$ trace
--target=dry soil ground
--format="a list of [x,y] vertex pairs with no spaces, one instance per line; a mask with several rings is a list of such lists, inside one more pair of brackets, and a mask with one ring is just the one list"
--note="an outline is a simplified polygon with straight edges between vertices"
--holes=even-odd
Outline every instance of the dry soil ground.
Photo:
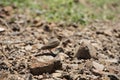
[[[25,15],[23,14],[14,14],[13,16],[13,11],[14,11],[12,7],[8,6],[9,7],[2,7],[0,10],[0,80],[120,80],[120,23],[118,22],[103,22],[97,21],[90,25],[84,28],[82,28],[78,25],[74,24],[69,24],[67,25],[63,23],[48,23],[44,21],[42,21],[38,19],[27,19]],[[53,38],[57,38],[59,42],[54,42],[50,43]],[[44,49],[40,47],[46,46],[44,45],[50,46]],[[54,45],[55,43],[60,44],[55,46]],[[52,49],[48,48],[52,46]]]

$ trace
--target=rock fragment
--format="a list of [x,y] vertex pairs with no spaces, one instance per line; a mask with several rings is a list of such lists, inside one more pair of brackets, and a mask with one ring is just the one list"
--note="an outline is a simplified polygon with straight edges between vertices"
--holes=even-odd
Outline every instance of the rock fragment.
[[77,57],[79,59],[84,59],[97,58],[96,52],[97,53],[96,49],[93,47],[91,43],[85,40],[85,41],[82,42],[81,45],[78,46],[75,51],[74,57]]
[[51,73],[58,69],[60,69],[62,66],[61,62],[58,60],[53,59],[55,60],[49,60],[45,62],[37,60],[38,59],[32,59],[31,63],[30,61],[30,67],[29,65],[30,69],[30,72],[34,75],[39,75],[45,73]]
[[46,62],[41,62],[35,59],[33,59],[30,64],[30,72],[34,75],[39,75],[43,73],[48,73],[46,72],[51,73],[54,65],[53,62],[48,62],[44,63]]

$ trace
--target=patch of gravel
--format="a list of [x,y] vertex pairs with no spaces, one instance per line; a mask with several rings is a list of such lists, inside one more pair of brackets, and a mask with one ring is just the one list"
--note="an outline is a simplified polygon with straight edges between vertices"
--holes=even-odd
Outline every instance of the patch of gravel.
[[[74,24],[67,25],[58,23],[49,23],[35,19],[29,19],[25,21],[24,21],[25,16],[23,15],[19,15],[18,13],[17,20],[12,13],[13,16],[9,15],[7,15],[7,13],[12,14],[8,12],[10,11],[4,11],[3,9],[3,13],[0,13],[1,18],[0,23],[0,80],[14,80],[12,79],[19,80],[120,80],[120,47],[120,24],[118,23],[104,22],[96,22],[88,26],[83,29],[79,26]],[[51,39],[55,38],[59,40],[60,41],[55,41]],[[12,18],[15,18],[15,21],[12,21]],[[9,27],[6,26],[8,25]]]

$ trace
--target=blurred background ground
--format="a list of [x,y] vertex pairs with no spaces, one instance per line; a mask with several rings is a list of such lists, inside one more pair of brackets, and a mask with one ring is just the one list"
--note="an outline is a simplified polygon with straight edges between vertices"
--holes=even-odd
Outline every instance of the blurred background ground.
[[31,18],[36,18],[36,17],[49,22],[60,22],[71,23],[75,23],[79,24],[86,25],[93,22],[97,20],[110,20],[112,21],[119,20],[120,16],[120,4],[119,6],[120,0],[88,0],[8,0],[0,0],[0,5],[5,6],[13,5],[17,7],[18,8],[17,11],[18,11],[25,14],[30,15],[33,17]]

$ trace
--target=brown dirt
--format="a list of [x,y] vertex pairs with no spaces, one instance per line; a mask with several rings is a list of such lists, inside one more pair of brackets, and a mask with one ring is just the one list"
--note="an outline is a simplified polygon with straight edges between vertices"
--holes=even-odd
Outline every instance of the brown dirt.
[[[113,23],[115,22],[101,22],[99,21],[92,24],[84,28],[84,29],[80,27],[81,26],[75,24],[71,24],[67,25],[63,23],[50,23],[37,19],[31,19],[22,14],[17,14],[14,12],[14,8],[10,7],[4,7],[0,8],[0,80],[119,80],[120,78],[120,28],[120,24],[119,22]],[[59,46],[57,46],[51,50],[47,49],[43,50],[40,48],[42,47],[48,43],[53,38],[57,38],[60,42]]]

